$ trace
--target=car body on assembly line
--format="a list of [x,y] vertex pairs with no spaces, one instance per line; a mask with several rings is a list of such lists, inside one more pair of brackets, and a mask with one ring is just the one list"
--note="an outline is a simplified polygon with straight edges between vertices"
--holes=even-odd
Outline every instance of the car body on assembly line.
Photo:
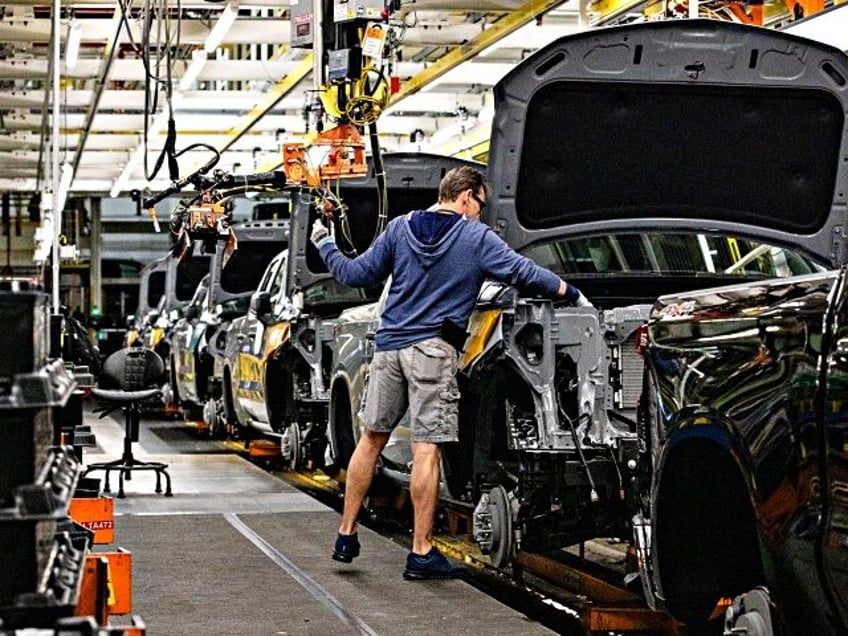
[[201,253],[197,250],[179,260],[167,255],[148,264],[140,271],[139,302],[136,314],[128,320],[127,346],[131,346],[138,341],[144,346],[155,350],[167,364],[170,358],[169,345],[170,332],[177,321],[181,318],[183,309],[192,298],[201,279],[208,273],[210,255]]
[[198,298],[188,305],[186,315],[175,324],[170,339],[170,383],[173,399],[191,418],[196,419],[200,413],[211,434],[224,433],[223,427],[218,427],[217,406],[221,391],[221,376],[216,369],[216,361],[226,349],[227,330],[231,321],[247,312],[251,296],[269,262],[288,242],[289,220],[274,221],[251,221],[233,225],[233,232],[237,241],[235,250],[229,249],[223,241],[217,241],[210,261],[206,293],[202,300],[202,305],[197,305]]
[[[730,461],[693,469],[663,500],[666,469],[664,435],[674,427],[674,380],[657,373],[654,392],[643,395],[645,329],[658,296],[738,284],[744,296],[783,285],[766,281],[802,276],[815,277],[845,261],[844,233],[848,156],[844,118],[848,108],[848,63],[838,50],[775,32],[712,20],[680,20],[595,30],[557,40],[521,63],[496,86],[489,169],[488,224],[515,249],[579,287],[595,307],[576,307],[521,295],[509,286],[486,284],[468,326],[469,335],[460,364],[460,441],[443,448],[442,496],[474,507],[474,535],[497,567],[508,567],[516,550],[545,551],[600,536],[629,537],[635,525],[643,537],[653,527],[654,545],[643,544],[643,573],[651,601],[690,623],[707,620],[719,601],[771,580],[747,574],[701,591],[697,578],[715,576],[719,564],[729,572],[742,551],[703,540],[717,523],[686,523],[686,495],[708,490]],[[368,334],[378,325],[378,306],[340,315],[335,345],[329,428],[333,453],[344,463],[362,425],[358,417],[371,353]],[[383,453],[381,471],[399,481],[408,480],[411,458],[407,428],[402,421]],[[677,343],[662,350],[673,360],[680,356],[678,375],[691,368],[690,385],[704,382],[691,360],[699,346],[703,356],[726,340],[733,351],[732,319],[726,330],[678,352]],[[741,410],[759,404],[763,389],[791,368],[783,366],[734,396]],[[651,450],[640,436],[639,402],[652,398],[656,405]],[[728,495],[758,497],[740,485],[740,490],[714,489],[697,521],[705,522]],[[826,537],[841,546],[830,552],[834,569],[842,568],[842,603],[844,599],[845,538],[837,533]],[[763,424],[745,444],[773,452],[769,427]],[[666,304],[687,316],[699,308],[698,299]],[[754,551],[762,527],[748,527],[744,547]],[[722,378],[730,392],[734,367],[729,354]],[[713,515],[728,526],[757,518]],[[778,473],[792,463],[778,452],[774,469]],[[654,308],[657,333],[671,324]],[[817,374],[806,372],[794,381],[816,383]],[[671,521],[658,529],[660,507]],[[689,566],[710,561],[714,569]],[[831,582],[821,598],[834,594]],[[701,458],[687,455],[689,466]]]
[[233,322],[226,350],[223,389],[225,417],[243,431],[247,427],[260,434],[280,437],[283,455],[292,466],[324,465],[331,342],[335,339],[334,322],[340,311],[373,301],[381,289],[349,289],[334,280],[308,238],[313,222],[321,216],[333,224],[340,247],[350,253],[364,251],[385,222],[416,207],[426,207],[436,202],[440,180],[450,168],[473,163],[457,159],[421,153],[392,153],[381,156],[385,182],[379,182],[371,159],[367,176],[342,180],[329,200],[325,191],[306,189],[293,195],[292,232],[290,248],[279,254],[267,269],[247,315]]
[[[742,162],[762,166],[769,177],[758,184],[729,174],[722,193],[714,182],[698,198],[693,194],[700,177],[683,181],[693,201],[705,200],[703,225],[733,223],[743,232],[792,248],[829,267],[827,272],[664,295],[653,305],[644,339],[646,371],[638,421],[637,511],[632,524],[647,599],[690,625],[705,624],[725,599],[737,599],[727,616],[726,630],[746,628],[757,634],[848,634],[848,417],[846,413],[846,220],[848,173],[848,57],[826,46],[767,31],[697,23],[686,29],[645,29],[639,32],[645,51],[676,42],[681,56],[666,51],[666,70],[697,57],[707,83],[701,107],[715,113],[711,124],[727,142],[704,146],[707,159],[698,168],[740,171]],[[790,116],[792,124],[773,135],[767,122]],[[675,107],[682,112],[695,99],[679,99]],[[735,113],[718,108],[734,99]],[[677,132],[692,135],[690,125]]]

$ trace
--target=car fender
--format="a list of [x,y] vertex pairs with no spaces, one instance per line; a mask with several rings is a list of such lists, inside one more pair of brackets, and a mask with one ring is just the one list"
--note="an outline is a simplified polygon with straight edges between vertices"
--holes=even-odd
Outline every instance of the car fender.
[[751,456],[745,443],[733,423],[710,409],[702,407],[687,407],[675,415],[659,457],[651,500],[651,565],[656,593],[675,617],[693,624],[707,620],[719,600],[733,596],[764,582],[760,534],[757,519],[758,501]]

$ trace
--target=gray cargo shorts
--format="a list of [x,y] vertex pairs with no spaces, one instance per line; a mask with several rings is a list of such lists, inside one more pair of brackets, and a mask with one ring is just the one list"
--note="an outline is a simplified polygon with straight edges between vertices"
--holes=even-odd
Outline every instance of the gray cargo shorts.
[[456,377],[458,355],[455,349],[440,338],[434,337],[399,350],[376,352],[371,364],[365,403],[362,418],[367,428],[375,432],[390,433],[409,409],[411,441],[437,443],[458,441],[458,401],[460,397]]

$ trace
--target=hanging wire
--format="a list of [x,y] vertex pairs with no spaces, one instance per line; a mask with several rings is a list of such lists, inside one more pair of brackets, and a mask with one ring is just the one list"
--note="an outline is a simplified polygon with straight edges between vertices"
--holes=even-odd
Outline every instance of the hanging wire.
[[[159,0],[154,4],[149,0],[145,0],[140,15],[142,30],[140,43],[135,40],[130,23],[132,0],[118,0],[121,16],[122,25],[127,35],[131,49],[141,60],[144,71],[144,121],[142,142],[144,158],[144,172],[146,180],[154,180],[170,150],[173,155],[173,98],[173,51],[179,48],[181,39],[181,0],[176,2],[176,29],[172,25],[172,21],[167,0]],[[159,93],[164,86],[169,125],[168,130],[169,138],[156,160],[152,172],[148,163],[148,146],[151,120],[155,118],[159,110]],[[151,61],[151,49],[155,53]]]

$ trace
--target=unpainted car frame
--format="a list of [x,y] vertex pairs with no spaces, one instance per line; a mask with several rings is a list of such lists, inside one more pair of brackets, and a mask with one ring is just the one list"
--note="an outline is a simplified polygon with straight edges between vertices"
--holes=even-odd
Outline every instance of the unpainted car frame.
[[[221,398],[221,376],[216,371],[216,360],[226,348],[227,328],[231,320],[247,313],[251,295],[268,263],[287,243],[289,231],[289,220],[243,222],[231,226],[237,243],[235,252],[228,248],[224,240],[217,240],[210,260],[207,286],[208,290],[200,305],[195,301],[189,304],[192,313],[178,320],[169,338],[170,398],[193,418],[200,414],[212,435],[223,435],[226,431],[218,415],[218,402]],[[247,260],[251,267],[243,266]]]

